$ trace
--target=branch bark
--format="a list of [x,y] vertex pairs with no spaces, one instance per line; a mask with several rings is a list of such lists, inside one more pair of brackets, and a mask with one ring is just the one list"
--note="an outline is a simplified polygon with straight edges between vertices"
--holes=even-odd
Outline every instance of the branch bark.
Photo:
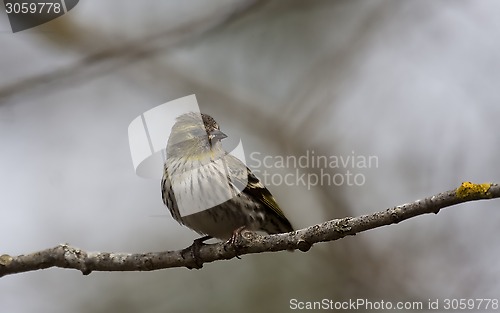
[[320,242],[333,241],[371,229],[400,222],[416,216],[428,213],[437,213],[443,208],[465,202],[496,198],[500,198],[500,186],[496,184],[475,184],[468,182],[464,182],[456,189],[382,211],[357,217],[348,217],[329,221],[292,232],[274,235],[262,236],[253,232],[244,231],[237,237],[235,242],[224,242],[199,246],[193,245],[183,250],[159,252],[139,253],[134,254],[128,253],[89,252],[63,244],[51,248],[26,255],[12,256],[6,254],[0,255],[0,277],[11,274],[31,271],[53,267],[79,269],[85,276],[94,271],[148,271],[176,267],[201,268],[203,264],[219,260],[228,260],[246,254],[297,249],[305,252],[314,244]]

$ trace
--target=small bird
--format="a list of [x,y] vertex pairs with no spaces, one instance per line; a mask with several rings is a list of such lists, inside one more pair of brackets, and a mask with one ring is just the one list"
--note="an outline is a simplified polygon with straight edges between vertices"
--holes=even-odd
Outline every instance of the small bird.
[[178,117],[172,129],[166,148],[166,159],[161,187],[163,201],[174,219],[205,237],[198,239],[203,241],[210,238],[216,238],[224,240],[232,239],[235,235],[243,230],[262,231],[272,234],[289,232],[293,231],[293,227],[286,217],[269,191],[242,161],[225,151],[222,146],[221,140],[227,137],[220,129],[215,120],[207,114],[190,112]]

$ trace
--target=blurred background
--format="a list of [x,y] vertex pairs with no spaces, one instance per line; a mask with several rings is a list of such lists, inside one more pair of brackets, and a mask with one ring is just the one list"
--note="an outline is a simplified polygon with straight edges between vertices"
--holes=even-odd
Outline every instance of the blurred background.
[[[492,0],[474,1],[398,1],[394,0],[322,1],[108,1],[84,0],[65,15],[46,24],[16,34],[11,31],[6,14],[0,14],[0,227],[0,254],[20,255],[66,243],[89,251],[136,252],[175,250],[189,246],[198,234],[175,223],[162,203],[159,180],[140,178],[134,174],[127,136],[128,124],[138,115],[163,103],[195,93],[202,110],[214,116],[232,143],[242,139],[247,155],[299,157],[308,153],[329,156],[377,156],[377,166],[328,168],[259,168],[257,161],[248,162],[256,172],[280,175],[303,173],[307,175],[355,173],[363,176],[363,184],[316,184],[312,186],[266,181],[295,228],[302,228],[334,218],[371,213],[455,188],[463,181],[500,182],[500,92],[500,2]],[[0,279],[0,303],[4,312],[151,312],[290,311],[290,299],[301,301],[368,299],[372,301],[422,301],[425,307],[430,299],[498,298],[500,294],[499,200],[465,204],[333,242],[316,244],[308,253],[268,253],[205,264],[202,270],[172,269],[150,272],[94,272],[88,277],[75,270],[51,269],[7,276]]]

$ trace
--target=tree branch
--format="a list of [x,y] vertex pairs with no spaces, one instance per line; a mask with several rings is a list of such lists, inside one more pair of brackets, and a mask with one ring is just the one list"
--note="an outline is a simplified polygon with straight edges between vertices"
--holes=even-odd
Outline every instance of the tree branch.
[[371,229],[396,223],[420,215],[428,213],[438,213],[440,209],[465,202],[500,197],[500,186],[496,184],[475,184],[468,182],[463,182],[459,188],[409,203],[371,214],[355,217],[348,217],[329,221],[289,233],[263,236],[249,231],[243,231],[233,243],[225,242],[199,246],[193,245],[183,250],[160,252],[139,253],[135,254],[125,253],[88,252],[63,244],[27,255],[11,256],[5,254],[0,256],[0,277],[10,274],[18,273],[54,267],[79,269],[85,276],[94,271],[148,271],[176,267],[201,268],[203,263],[208,263],[218,260],[229,259],[245,254],[298,249],[305,252],[315,243],[336,240]]

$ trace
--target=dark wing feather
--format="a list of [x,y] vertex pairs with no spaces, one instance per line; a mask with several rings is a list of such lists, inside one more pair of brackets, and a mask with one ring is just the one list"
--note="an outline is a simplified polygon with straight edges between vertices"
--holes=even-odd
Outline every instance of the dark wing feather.
[[173,218],[180,223],[182,223],[182,221],[177,205],[174,192],[173,193],[172,185],[169,174],[165,165],[164,170],[164,174],[162,178],[161,184],[162,198],[164,203],[169,210]]
[[269,191],[251,171],[248,167],[246,167],[239,159],[229,154],[224,157],[224,159],[228,164],[227,168],[228,168],[230,174],[228,178],[233,184],[237,190],[243,190],[242,192],[247,194],[256,201],[260,202],[264,206],[269,209],[268,212],[273,215],[286,227],[288,231],[293,231],[293,228],[291,224],[288,220],[272,195]]

